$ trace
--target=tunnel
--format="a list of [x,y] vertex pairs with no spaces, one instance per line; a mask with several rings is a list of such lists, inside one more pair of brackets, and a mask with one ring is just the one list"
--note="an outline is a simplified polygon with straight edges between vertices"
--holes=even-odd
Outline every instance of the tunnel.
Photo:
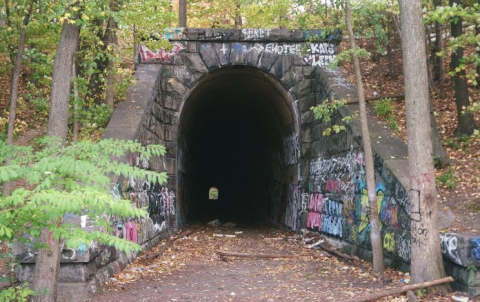
[[[203,222],[218,219],[222,222],[249,223],[256,223],[264,221],[274,222],[280,218],[285,202],[277,193],[272,191],[293,179],[297,171],[295,167],[289,166],[281,169],[284,155],[283,137],[298,130],[296,116],[287,92],[280,82],[269,74],[256,68],[245,66],[230,66],[211,72],[198,81],[186,96],[181,111],[179,126],[178,145],[179,151],[178,166],[179,188],[182,198],[180,207],[186,223]],[[212,188],[218,189],[218,199],[210,199],[208,191]]]

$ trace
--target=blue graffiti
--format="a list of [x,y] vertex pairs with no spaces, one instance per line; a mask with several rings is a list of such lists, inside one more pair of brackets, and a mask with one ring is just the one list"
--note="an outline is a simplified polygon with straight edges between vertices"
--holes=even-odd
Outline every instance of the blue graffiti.
[[469,240],[470,248],[470,257],[473,261],[474,258],[476,261],[480,261],[480,238],[472,238]]

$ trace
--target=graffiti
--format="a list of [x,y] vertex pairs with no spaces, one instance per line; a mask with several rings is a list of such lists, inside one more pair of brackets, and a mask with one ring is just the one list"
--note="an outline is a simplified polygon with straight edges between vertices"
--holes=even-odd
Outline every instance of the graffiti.
[[83,256],[86,252],[88,249],[87,245],[83,243],[77,248],[78,255],[79,254],[81,256]]
[[137,229],[137,225],[131,220],[129,220],[129,221],[125,223],[125,239],[132,242],[137,243],[137,235],[138,237]]
[[458,238],[453,234],[449,233],[445,233],[440,235],[441,237],[441,247],[442,253],[448,257],[451,260],[457,264],[462,265],[462,262],[458,254],[457,250]]
[[299,187],[300,187],[294,184],[290,184],[288,188],[288,196],[287,207],[285,215],[285,224],[293,230],[296,230],[299,222],[299,217],[298,213],[300,208],[301,199]]
[[398,237],[397,235],[396,246],[396,251],[399,257],[403,259],[404,261],[408,261],[410,260],[411,246],[410,233],[406,230],[404,230]]
[[174,68],[174,77],[179,78],[188,79],[190,76],[187,70],[186,69],[177,67],[178,68]]
[[175,28],[171,27],[167,27],[166,29],[165,27],[165,37],[170,40],[173,39],[181,39],[183,36],[184,27]]
[[395,248],[395,233],[392,231],[390,231],[385,234],[383,242],[383,248],[389,252],[394,252]]
[[359,203],[357,217],[359,217],[361,221],[358,229],[359,233],[362,233],[367,226],[369,226],[370,222],[370,211],[368,195],[367,189],[364,187],[362,190],[362,194],[360,198]]
[[75,249],[74,249],[69,248],[67,249],[62,250],[62,259],[67,260],[75,260],[77,257],[77,253]]
[[286,166],[292,165],[297,163],[298,161],[300,151],[299,146],[298,138],[297,134],[293,133],[291,135],[285,138],[283,142],[284,156],[284,161]]
[[312,229],[321,230],[322,224],[322,217],[323,199],[323,195],[320,193],[312,193],[310,196],[310,202],[308,208],[309,212],[307,218],[307,227]]
[[354,151],[352,150],[344,156],[335,157],[328,159],[319,158],[310,162],[310,174],[313,179],[313,186],[316,191],[321,191],[321,186],[329,181],[335,181],[338,183],[330,182],[328,189],[338,190],[349,193],[360,193],[361,182],[364,178],[365,173],[364,164],[364,156],[362,151]]
[[270,35],[271,29],[242,29],[242,34],[244,39],[248,40],[251,39],[255,39],[268,38]]
[[342,184],[344,184],[344,182],[343,181],[331,180],[327,180],[326,183],[326,187],[325,191],[328,192],[339,193],[342,189]]
[[184,49],[185,49],[183,45],[179,43],[173,43],[171,49],[169,50],[163,48],[153,51],[151,50],[147,47],[141,44],[139,44],[139,51],[141,58],[143,62],[150,60],[158,60],[163,63],[167,62],[171,63],[175,55],[180,51]]
[[469,256],[471,260],[473,260],[480,261],[480,238],[471,238],[469,241]]
[[98,256],[97,256],[99,260],[99,267],[105,266],[105,265],[109,263],[111,255],[112,255],[110,249],[108,248],[104,248],[99,254]]
[[306,56],[304,58],[304,62],[312,66],[326,66],[335,60],[335,45],[328,43],[311,43],[308,48]]
[[149,164],[148,159],[147,159],[144,157],[140,157],[138,152],[134,152],[129,155],[129,161],[130,165],[138,167],[143,169],[147,169],[149,168]]
[[[301,52],[301,44],[291,44],[281,43],[283,44],[275,43],[270,43],[264,44],[256,43],[252,46],[246,46],[246,45],[235,47],[234,50],[238,52],[244,52],[246,53],[253,52],[261,54],[262,52],[269,53],[277,54],[278,55],[297,54]],[[226,49],[220,49],[225,53]]]
[[329,199],[325,199],[324,206],[324,212],[322,226],[321,231],[328,234],[341,237],[343,236],[343,215],[342,217],[343,209],[343,204],[337,201]]
[[197,38],[200,40],[230,40],[235,36],[235,32],[233,31],[228,31],[212,29],[211,30],[207,30],[204,37],[200,36]]

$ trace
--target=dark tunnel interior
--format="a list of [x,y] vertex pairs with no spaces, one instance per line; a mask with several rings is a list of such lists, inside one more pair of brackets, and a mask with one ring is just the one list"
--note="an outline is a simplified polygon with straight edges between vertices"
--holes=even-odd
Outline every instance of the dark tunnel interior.
[[[209,74],[194,87],[185,102],[182,111],[179,138],[188,150],[182,164],[185,178],[184,210],[187,223],[218,219],[222,222],[250,223],[268,220],[269,206],[267,189],[268,183],[273,177],[273,154],[282,150],[282,134],[294,126],[294,115],[290,107],[284,87],[272,80],[270,75],[250,67],[236,66],[221,69]],[[218,188],[219,196],[218,200],[210,200],[208,192],[211,187]]]

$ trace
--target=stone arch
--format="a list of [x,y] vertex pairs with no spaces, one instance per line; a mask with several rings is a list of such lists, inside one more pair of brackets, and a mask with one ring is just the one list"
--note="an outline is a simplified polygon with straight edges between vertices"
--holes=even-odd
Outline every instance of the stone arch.
[[[313,117],[310,108],[319,100],[329,96],[328,85],[322,75],[322,68],[316,63],[322,55],[303,55],[301,51],[304,38],[280,37],[277,41],[249,41],[244,38],[227,37],[228,32],[221,32],[222,38],[216,41],[215,32],[211,36],[207,33],[202,37],[189,33],[173,43],[178,53],[169,53],[169,57],[161,57],[160,88],[152,113],[161,124],[160,137],[169,151],[165,160],[170,179],[169,186],[177,191],[177,219],[180,228],[186,219],[185,215],[197,211],[192,209],[192,194],[206,196],[205,192],[192,193],[190,181],[192,173],[188,172],[189,163],[185,158],[191,157],[193,148],[188,146],[189,129],[195,129],[199,127],[187,122],[199,114],[194,108],[201,109],[202,102],[197,102],[193,105],[188,101],[192,99],[206,98],[207,91],[214,91],[216,85],[228,84],[234,91],[235,83],[254,90],[270,103],[269,107],[260,101],[264,113],[270,108],[277,112],[270,114],[283,124],[276,130],[282,139],[264,160],[270,162],[270,174],[281,175],[264,182],[263,190],[255,190],[261,199],[268,200],[269,207],[276,209],[262,215],[269,220],[283,223],[294,229],[300,223],[299,210],[301,206],[300,188],[303,175],[308,169],[309,161],[307,156],[302,156],[302,146],[310,147],[311,141],[302,139],[303,134],[310,131],[305,125],[312,123]],[[218,186],[218,182],[204,185],[206,192],[210,186]],[[324,43],[326,51],[332,44]],[[218,132],[211,129],[205,133],[213,133]],[[255,99],[254,95],[243,99]],[[229,95],[228,91],[223,90],[224,95]],[[224,200],[229,194],[222,194]],[[216,120],[223,115],[218,113]],[[218,187],[222,192],[229,191]],[[205,124],[208,119],[198,124]]]
[[[286,192],[289,183],[297,183],[299,178],[298,162],[300,151],[299,143],[300,119],[295,101],[282,82],[273,75],[258,68],[247,65],[230,65],[213,69],[193,83],[184,96],[177,114],[177,192],[183,221],[195,219],[247,220],[256,219],[268,220],[277,222],[285,215],[282,206],[282,197],[261,189],[271,186],[270,192],[283,186]],[[218,202],[201,198],[210,186],[218,186],[223,193]],[[286,206],[288,197],[283,195]],[[234,140],[228,139],[230,135],[235,136]],[[191,162],[203,162],[203,165]],[[208,97],[211,93],[216,95]]]

